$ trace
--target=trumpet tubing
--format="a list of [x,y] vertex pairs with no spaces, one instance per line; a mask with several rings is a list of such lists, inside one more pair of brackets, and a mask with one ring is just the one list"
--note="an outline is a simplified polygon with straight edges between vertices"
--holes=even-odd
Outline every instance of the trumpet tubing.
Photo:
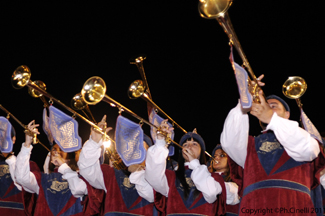
[[248,61],[234,30],[227,11],[228,11],[234,0],[200,0],[199,2],[198,9],[201,17],[208,19],[216,19],[222,27],[225,32],[230,40],[230,44],[233,44],[241,58],[245,67],[247,68],[251,78],[248,82],[254,81],[256,86],[254,89],[253,96],[255,102],[259,102],[258,92],[260,88],[257,81],[256,77]]

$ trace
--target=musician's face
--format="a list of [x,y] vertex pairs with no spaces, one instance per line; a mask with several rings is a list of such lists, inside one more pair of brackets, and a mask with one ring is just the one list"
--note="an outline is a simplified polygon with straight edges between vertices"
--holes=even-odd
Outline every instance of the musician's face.
[[67,153],[62,151],[59,146],[60,145],[56,144],[52,147],[51,154],[54,156],[59,154],[62,158],[62,159],[66,159],[67,157]]
[[[188,149],[188,151],[192,156],[193,157],[197,159],[199,159],[201,154],[201,147],[199,143],[191,138],[191,140],[187,140],[182,146],[184,147],[182,148]],[[185,160],[185,162],[189,162],[189,159],[185,153],[182,153],[183,157]]]
[[275,99],[270,99],[266,101],[269,103],[269,104],[272,110],[277,113],[277,115],[283,118],[288,119],[289,119],[290,115],[290,112],[286,111],[286,110],[282,103],[279,101]]
[[213,170],[216,172],[224,172],[228,170],[227,158],[227,154],[221,149],[217,149],[214,155],[213,154],[214,160],[212,160]]

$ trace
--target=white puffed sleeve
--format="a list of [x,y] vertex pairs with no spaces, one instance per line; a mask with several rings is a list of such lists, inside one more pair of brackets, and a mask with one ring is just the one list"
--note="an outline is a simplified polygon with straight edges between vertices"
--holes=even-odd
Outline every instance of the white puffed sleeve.
[[94,142],[90,137],[88,141],[86,141],[86,142],[82,148],[79,158],[78,165],[80,174],[89,182],[89,184],[98,189],[102,189],[106,192],[107,192],[104,181],[103,173],[100,166],[99,160],[101,152],[102,139],[99,143]]
[[166,175],[165,176],[166,164],[166,159],[168,155],[169,151],[166,146],[166,144],[165,140],[161,139],[157,139],[155,145],[154,145],[150,147],[149,148],[147,152],[146,161],[145,178],[148,182],[153,188],[156,191],[167,197],[168,197],[169,188]]
[[40,194],[39,193],[39,186],[36,179],[35,175],[31,172],[30,171],[30,165],[29,163],[31,151],[33,148],[32,144],[29,148],[28,148],[23,145],[25,144],[22,144],[21,150],[18,155],[17,158],[16,163],[15,176],[18,184],[20,184],[27,192]]

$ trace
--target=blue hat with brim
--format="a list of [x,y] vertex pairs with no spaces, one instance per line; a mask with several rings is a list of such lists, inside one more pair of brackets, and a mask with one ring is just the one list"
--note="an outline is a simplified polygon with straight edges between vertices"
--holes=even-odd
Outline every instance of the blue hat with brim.
[[216,151],[216,150],[221,149],[222,149],[222,146],[219,144],[217,144],[215,148],[213,150],[211,156],[214,157],[214,155]]
[[280,101],[286,110],[286,111],[290,112],[290,108],[288,104],[281,98],[278,96],[274,95],[270,95],[266,97],[266,100],[272,99],[276,99],[276,100]]
[[205,149],[205,143],[202,137],[198,134],[194,132],[189,132],[187,133],[181,137],[179,144],[182,146],[187,140],[192,138],[196,140],[197,140],[201,147],[201,150],[204,151],[205,151],[206,147]]

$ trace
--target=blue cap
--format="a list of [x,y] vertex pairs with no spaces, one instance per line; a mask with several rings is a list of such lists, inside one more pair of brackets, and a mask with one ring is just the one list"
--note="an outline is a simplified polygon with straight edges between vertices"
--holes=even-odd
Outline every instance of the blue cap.
[[221,149],[222,151],[222,146],[219,144],[217,144],[215,148],[213,150],[211,156],[214,157],[214,155],[216,151],[216,150]]
[[[200,135],[195,132],[189,132],[187,133],[181,137],[181,139],[179,143],[182,146],[187,140],[192,138],[198,141],[201,147],[201,150],[204,151],[205,151],[205,143],[203,139]],[[194,130],[196,131],[195,128]]]
[[266,97],[266,100],[273,99],[275,99],[282,103],[282,104],[286,110],[286,111],[290,112],[290,108],[288,104],[281,98],[278,96],[274,95],[270,95]]

